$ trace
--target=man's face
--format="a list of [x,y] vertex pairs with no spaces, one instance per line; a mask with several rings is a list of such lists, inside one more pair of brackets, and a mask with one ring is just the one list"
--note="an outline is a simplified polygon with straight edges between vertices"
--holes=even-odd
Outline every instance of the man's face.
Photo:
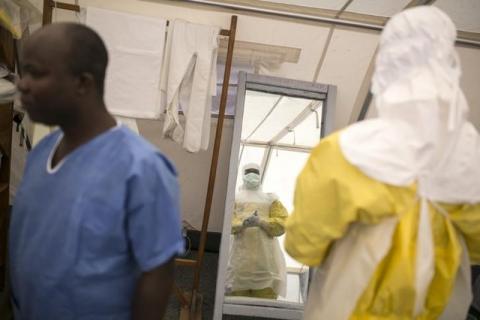
[[21,99],[23,106],[33,121],[43,123],[47,125],[58,125],[70,117],[72,113],[75,102],[75,90],[76,79],[69,71],[67,65],[68,49],[68,43],[58,32],[46,31],[42,30],[31,37],[25,46],[22,58],[22,78],[18,81],[17,85],[21,95]]

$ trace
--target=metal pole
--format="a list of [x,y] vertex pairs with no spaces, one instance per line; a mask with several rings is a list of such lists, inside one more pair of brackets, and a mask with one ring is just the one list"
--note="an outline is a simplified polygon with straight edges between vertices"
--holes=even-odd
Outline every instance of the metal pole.
[[373,98],[372,92],[369,90],[363,104],[359,115],[357,121],[361,121],[365,119],[368,113],[369,107]]
[[[306,20],[332,24],[363,29],[382,31],[385,26],[381,25],[373,24],[335,18],[330,18],[307,14],[294,13],[285,11],[263,8],[254,8],[250,6],[230,3],[222,3],[218,1],[204,0],[182,0],[185,2],[195,3],[220,7],[230,9],[242,10],[252,12],[265,14]],[[456,44],[468,45],[480,48],[480,41],[471,40],[462,38],[457,38]]]
[[314,21],[326,23],[332,23],[337,25],[341,25],[353,27],[358,27],[366,29],[381,31],[384,27],[379,25],[346,20],[335,18],[322,17],[308,14],[295,13],[284,11],[272,9],[262,8],[254,8],[250,6],[243,5],[230,3],[220,3],[219,1],[201,0],[185,0],[183,1],[188,2],[215,6],[230,9],[234,9],[266,14],[286,17],[289,18],[294,18]]

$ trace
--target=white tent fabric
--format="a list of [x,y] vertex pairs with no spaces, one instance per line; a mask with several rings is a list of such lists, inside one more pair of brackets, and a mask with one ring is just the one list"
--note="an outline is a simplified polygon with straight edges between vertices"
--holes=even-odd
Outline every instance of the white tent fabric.
[[[314,147],[319,141],[320,137],[321,111],[321,102],[313,100],[284,96],[256,91],[248,90],[245,98],[244,115],[241,138],[243,142],[261,144],[268,144],[297,147],[310,148]],[[300,118],[299,124],[294,123]],[[312,110],[309,108],[317,108]]]
[[[356,120],[371,79],[370,66],[378,44],[380,31],[340,25],[336,25],[327,46],[327,42],[332,24],[299,19],[286,19],[276,15],[258,14],[244,10],[220,10],[213,6],[195,4],[189,0],[175,1],[141,0],[78,0],[80,7],[93,6],[152,17],[187,20],[194,23],[216,25],[228,28],[232,11],[238,16],[237,40],[243,42],[292,48],[300,51],[298,61],[282,63],[275,68],[260,68],[255,71],[262,75],[333,85],[337,88],[335,107],[334,130],[342,129]],[[180,178],[183,192],[182,205],[185,219],[198,228],[201,226],[201,218],[197,209],[203,205],[203,197],[197,196],[205,193],[204,182],[208,177],[210,162],[209,154],[198,155],[192,160],[168,141],[162,140],[158,134],[159,124],[153,121],[140,121],[139,125],[140,133],[169,154],[183,173]],[[461,86],[472,109],[469,118],[480,130],[480,108],[476,108],[480,103],[480,91],[477,86],[480,81],[480,49],[474,46],[456,45],[464,70],[461,81]],[[312,14],[316,11],[330,11],[331,18],[348,2],[346,0],[210,0],[220,4],[235,3],[255,7],[263,3],[270,4],[271,9],[280,11],[286,6],[297,5],[295,10],[284,10],[284,12]],[[480,31],[479,0],[432,0],[434,5],[442,9],[453,19],[459,30],[475,32]],[[387,18],[407,4],[422,1],[402,0],[352,0],[340,18],[344,20],[354,18],[358,21],[363,21],[362,16]],[[233,122],[230,117],[225,122],[225,137],[222,141],[221,156],[222,166],[217,180],[226,184],[233,126]],[[224,205],[226,188],[216,188],[210,230],[221,231],[224,212]],[[53,15],[53,21],[79,21],[78,16],[73,12],[66,10],[56,10]],[[41,139],[47,129],[35,126],[32,140],[33,144]],[[228,114],[232,115],[235,102],[234,90],[230,90]],[[289,133],[277,143],[293,143],[293,134]],[[296,130],[296,145],[304,145],[300,138],[300,124]],[[38,9],[43,10],[43,0],[30,0]],[[372,104],[368,117],[375,115],[375,109]],[[74,4],[77,0],[61,0]],[[232,72],[232,83],[236,72],[235,68]],[[216,121],[212,120],[212,133]],[[196,162],[196,166],[191,166],[191,160]],[[313,118],[304,121],[314,123]],[[264,148],[258,148],[261,155]],[[324,59],[321,54],[326,51]]]
[[458,30],[470,32],[480,33],[480,2],[476,0],[457,0],[453,1],[449,0],[438,0],[433,4],[447,13],[456,25]]
[[[435,0],[433,5],[438,7],[447,13],[452,19],[457,26],[458,30],[472,32],[480,32],[480,2],[477,0]],[[389,18],[403,9],[413,1],[409,0],[385,0],[381,1],[375,0],[353,0],[345,9],[345,13],[357,13],[372,16]],[[261,2],[278,4],[299,6],[309,8],[332,10],[336,11],[340,10],[348,2],[345,0],[341,1],[335,0],[260,0]]]
[[[301,19],[289,21],[283,21],[274,16],[263,19],[248,16],[247,12],[241,12],[239,16],[242,23],[237,40],[266,45],[278,45],[302,50],[297,63],[284,63],[273,70],[260,70],[260,74],[306,81],[314,81],[337,86],[337,96],[335,110],[335,129],[343,128],[357,119],[360,107],[364,100],[361,88],[369,79],[368,75],[369,65],[377,48],[379,32],[336,25],[330,44],[326,47],[330,24],[303,23]],[[371,22],[368,18],[386,19],[414,2],[422,2],[409,0],[354,0],[350,1],[344,0],[229,0],[217,2],[238,4],[254,8],[264,4],[280,11],[285,10],[285,5],[298,9],[290,11],[314,15],[314,11],[325,10],[336,13],[348,3],[344,13],[340,15],[340,19]],[[140,1],[134,0],[79,0],[80,6],[95,5],[152,16],[189,19],[197,23],[223,23],[225,14],[216,13],[214,7],[207,6],[199,8],[184,6],[179,9],[175,4],[161,5],[155,0]],[[480,32],[480,13],[478,0],[432,0],[433,5],[442,9],[450,16],[460,30],[471,32]],[[464,46],[458,48],[462,64],[469,66],[464,74],[462,86],[471,105],[477,105],[480,100],[480,93],[473,84],[478,80],[478,49]],[[77,20],[74,14],[65,10],[57,10],[54,17],[58,20]],[[480,128],[480,109],[472,111],[471,120]],[[316,78],[315,74],[323,49],[326,49],[325,59]],[[232,102],[236,101],[232,93],[227,114],[234,115]],[[30,0],[41,9],[43,0]],[[462,61],[468,59],[467,64]]]
[[410,0],[387,0],[383,1],[361,0],[355,0],[347,7],[346,11],[376,16],[389,17],[400,11],[407,6]]

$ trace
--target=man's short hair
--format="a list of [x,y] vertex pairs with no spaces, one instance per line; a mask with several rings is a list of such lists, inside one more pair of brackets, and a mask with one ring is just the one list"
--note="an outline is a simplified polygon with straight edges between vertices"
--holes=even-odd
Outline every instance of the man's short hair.
[[92,74],[95,81],[97,90],[100,95],[103,95],[106,70],[108,62],[108,53],[104,43],[100,36],[93,30],[85,25],[73,23],[66,23],[66,35],[70,42],[70,56],[68,60],[69,68],[75,75],[79,75],[82,73],[88,73]]

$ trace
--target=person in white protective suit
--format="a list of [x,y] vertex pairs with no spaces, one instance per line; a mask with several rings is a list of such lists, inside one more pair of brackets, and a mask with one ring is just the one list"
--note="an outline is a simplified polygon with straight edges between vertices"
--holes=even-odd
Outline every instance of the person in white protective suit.
[[378,118],[355,124],[322,140],[313,151],[297,182],[293,212],[286,224],[286,250],[291,256],[304,263],[318,268],[310,290],[304,319],[378,319],[433,319],[464,320],[471,300],[470,263],[480,263],[480,137],[473,125],[467,121],[468,104],[460,87],[460,62],[455,50],[456,28],[448,16],[436,7],[422,6],[403,11],[390,19],[381,35],[372,84]]
[[271,299],[276,299],[279,295],[284,296],[286,288],[286,263],[277,238],[284,233],[284,224],[288,216],[286,209],[274,194],[264,193],[261,189],[261,176],[260,167],[255,164],[248,164],[242,170],[243,184],[236,196],[232,224],[233,240],[227,273],[227,295],[244,296]]

